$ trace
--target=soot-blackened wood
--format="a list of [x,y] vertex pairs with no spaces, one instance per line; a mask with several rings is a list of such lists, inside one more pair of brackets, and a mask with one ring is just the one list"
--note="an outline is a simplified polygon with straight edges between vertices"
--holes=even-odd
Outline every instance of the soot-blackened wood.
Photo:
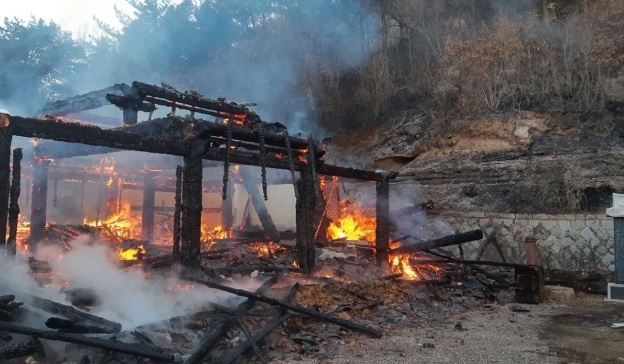
[[[234,140],[231,144],[238,149],[242,149],[254,151],[258,151],[262,149],[260,145],[256,143],[238,141]],[[270,146],[266,145],[264,149],[267,154],[278,154],[284,157],[285,159],[288,154],[288,150],[287,147],[282,147]],[[224,147],[226,144],[226,138],[216,137],[212,137],[206,140],[211,143],[213,147]],[[290,151],[296,160],[299,156],[306,156],[308,151],[295,149]],[[317,150],[315,153],[316,160],[322,158],[325,154],[325,150]]]
[[0,296],[0,307],[4,306],[14,301],[15,299],[15,295],[11,294],[7,294],[9,295],[4,295]]
[[[257,153],[235,150],[230,150],[227,157],[230,164],[240,164],[260,167],[262,164],[262,160],[263,156]],[[225,148],[220,148],[212,147],[206,142],[204,151],[203,158],[218,161],[226,161],[226,152]],[[270,168],[286,170],[290,169],[289,164],[286,158],[279,158],[269,155],[268,156],[264,156],[266,168]],[[299,161],[294,162],[295,170],[301,170],[305,165]]]
[[306,228],[305,195],[306,191],[304,182],[301,178],[296,181],[295,187],[298,192],[295,207],[295,214],[296,236],[295,246],[296,250],[296,257],[298,266],[307,269],[307,245],[306,236],[307,238]]
[[230,102],[208,99],[196,93],[181,92],[172,89],[135,81],[132,84],[132,88],[139,97],[151,96],[165,99],[167,100],[217,111],[241,116],[242,117],[251,112],[247,107]]
[[29,356],[36,354],[41,358],[45,358],[45,351],[43,346],[39,339],[35,335],[30,341],[17,343],[0,348],[0,360],[6,360],[24,357]]
[[78,324],[70,320],[55,317],[51,317],[45,321],[46,327],[53,329],[59,330],[59,332],[69,333],[84,334],[108,334],[113,333],[100,327],[90,325]]
[[12,134],[8,122],[7,117],[2,114],[0,116],[0,246],[4,247],[6,242],[7,227],[9,203],[10,177],[10,166]]
[[[221,215],[221,225],[225,231],[229,231],[233,228],[234,220],[234,205],[232,193],[229,193],[225,200],[222,200]],[[233,191],[233,184],[231,180],[228,180],[228,184],[227,189],[229,191]]]
[[426,250],[430,250],[469,242],[479,240],[483,238],[483,231],[478,229],[467,232],[456,234],[433,240],[410,245],[403,246],[390,250],[390,255],[415,253]]
[[106,97],[107,94],[120,94],[125,93],[131,88],[126,84],[115,84],[113,86],[68,98],[63,100],[55,101],[47,103],[44,107],[36,112],[35,117],[39,118],[48,115],[61,116],[76,113],[109,105],[109,102]]
[[[254,333],[251,339],[248,339],[236,347],[227,351],[220,357],[212,360],[212,364],[228,364],[232,363],[236,360],[254,345],[262,340],[284,321],[285,321],[292,316],[286,312],[288,310],[281,308],[277,314],[270,318],[263,328]],[[299,287],[297,282],[291,289],[287,296],[284,298],[284,302],[290,303]]]
[[390,206],[389,201],[390,187],[388,179],[384,178],[380,181],[377,181],[376,190],[376,249],[378,262],[380,263],[388,261],[388,254],[390,235]]
[[123,124],[127,126],[133,125],[137,124],[138,120],[138,110],[131,108],[126,108],[128,109],[123,109]]
[[0,322],[0,331],[19,334],[35,336],[41,339],[67,342],[101,349],[140,357],[162,362],[174,362],[174,355],[160,352],[153,348],[142,347],[141,345],[125,343],[108,339],[102,339],[87,337],[77,334],[60,333],[52,331],[36,329],[10,323]]
[[151,171],[147,171],[144,176],[143,193],[142,220],[142,239],[151,242],[153,238],[155,210],[155,202],[156,184],[154,179],[155,173]]
[[[197,364],[202,363],[204,359],[212,349],[230,329],[234,327],[238,321],[238,319],[242,316],[254,306],[257,301],[253,299],[249,298],[239,305],[233,313],[233,317],[229,318],[222,324],[203,339],[199,346],[184,363],[187,364]],[[278,276],[273,276],[265,282],[256,290],[256,294],[262,294],[278,281]]]
[[187,267],[199,267],[200,261],[201,235],[202,195],[202,159],[195,157],[185,157],[184,162],[182,182],[182,205],[181,228],[181,260],[183,265]]
[[50,160],[46,160],[35,157],[33,161],[33,177],[31,199],[30,233],[29,240],[29,245],[31,250],[35,251],[39,241],[43,240],[45,236],[47,205],[48,181],[48,173]]
[[179,262],[180,256],[181,225],[182,203],[182,190],[183,166],[177,166],[176,169],[175,197],[175,208],[174,212],[173,233],[173,259]]
[[[218,137],[225,138],[227,135],[227,126],[223,124],[205,121],[195,123],[195,131],[199,139],[206,139],[212,137]],[[232,125],[232,140],[238,140],[247,142],[258,143],[258,136],[255,131],[251,128],[236,125]],[[264,136],[266,145],[271,146],[275,146],[285,148],[284,137],[282,134],[265,131]],[[292,150],[308,150],[308,142],[306,139],[297,137],[288,136]],[[318,146],[317,150],[322,150],[321,146]]]
[[25,295],[25,302],[35,307],[50,313],[61,315],[77,323],[93,325],[100,327],[108,332],[113,333],[121,331],[122,325],[119,323],[115,322],[78,310],[73,307],[62,304],[43,298],[32,295]]
[[317,182],[313,164],[309,164],[307,170],[302,173],[302,176],[306,191],[305,198],[305,210],[306,244],[306,250],[305,254],[306,258],[306,267],[301,266],[309,273],[311,272],[315,265],[316,259],[315,251],[316,247],[315,240],[316,225],[317,221],[316,217],[317,199],[318,193],[317,188]]
[[22,148],[16,148],[13,152],[13,163],[12,180],[10,190],[10,197],[8,213],[9,234],[7,244],[7,254],[10,256],[15,257],[16,253],[16,246],[17,230],[20,210],[19,203],[19,198],[21,190],[21,162],[23,155]]
[[123,110],[128,109],[132,109],[148,113],[156,111],[156,107],[153,103],[147,102],[138,102],[135,98],[128,96],[122,96],[114,94],[107,94],[106,99],[112,104],[118,107]]
[[77,144],[62,142],[42,140],[34,148],[35,154],[41,157],[53,159],[59,159],[93,155],[98,154],[105,154],[122,151],[119,149],[106,147]]
[[299,197],[296,202],[296,255],[299,266],[307,272],[311,271],[315,264],[315,228],[314,230],[316,203],[313,176],[310,170],[306,170],[300,174],[301,178],[297,181],[298,195]]
[[14,116],[10,116],[10,130],[13,135],[31,138],[53,139],[57,141],[86,144],[94,146],[99,146],[129,150],[182,156],[188,153],[191,144],[184,141],[175,141],[152,137],[148,137],[133,133],[131,129],[106,130],[95,126],[57,120],[43,120]]
[[379,330],[372,329],[352,322],[315,311],[295,305],[286,303],[272,298],[246,291],[229,287],[219,284],[198,279],[192,277],[182,276],[181,278],[195,283],[202,284],[210,288],[218,289],[230,293],[240,296],[254,299],[258,301],[267,303],[271,305],[290,310],[290,311],[329,322],[353,331],[361,333],[374,338],[380,338],[383,333]]
[[391,180],[398,176],[398,172],[383,172],[369,171],[345,167],[336,166],[334,165],[324,164],[317,167],[317,173],[322,174],[354,179],[360,180],[373,181],[383,181],[384,179]]
[[251,199],[252,204],[256,212],[268,238],[274,243],[278,243],[281,239],[279,232],[275,225],[262,196],[256,184],[251,171],[245,166],[239,166],[239,172],[243,184]]

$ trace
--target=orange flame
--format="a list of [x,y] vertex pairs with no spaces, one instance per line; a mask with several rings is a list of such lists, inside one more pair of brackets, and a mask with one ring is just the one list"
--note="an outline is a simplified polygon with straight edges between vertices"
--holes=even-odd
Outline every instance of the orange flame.
[[134,260],[138,259],[138,255],[141,254],[145,254],[145,250],[143,246],[144,245],[140,245],[136,248],[131,248],[124,250],[119,249],[119,258],[122,260]]
[[393,272],[398,274],[402,274],[404,279],[412,280],[416,280],[421,279],[419,275],[416,271],[414,267],[411,266],[409,259],[410,258],[409,254],[403,254],[399,255],[393,256],[389,258],[390,262],[390,266]]
[[211,228],[206,225],[201,225],[201,240],[205,242],[211,242],[218,239],[224,239],[229,237],[229,231],[225,230],[222,226],[216,226]]
[[331,222],[329,227],[327,229],[327,235],[330,239],[363,240],[367,241],[371,244],[373,244],[375,240],[376,221],[375,217],[370,217],[366,216],[360,211],[356,209],[351,212],[347,211],[348,207],[345,201],[340,201],[341,207],[341,217]]

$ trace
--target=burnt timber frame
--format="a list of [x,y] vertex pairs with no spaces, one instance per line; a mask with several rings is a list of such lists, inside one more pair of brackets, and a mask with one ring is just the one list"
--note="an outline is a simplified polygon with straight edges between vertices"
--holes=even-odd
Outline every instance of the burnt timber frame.
[[[226,102],[208,100],[194,94],[182,94],[154,86],[134,82],[133,87],[140,103],[149,96],[153,102],[159,97],[165,97],[176,102],[195,105],[199,108],[214,108],[216,116],[241,120],[248,126],[226,125],[194,119],[191,129],[197,138],[192,141],[167,139],[163,137],[146,136],[141,123],[114,129],[104,129],[94,126],[52,118],[40,119],[0,114],[0,177],[4,160],[10,160],[10,140],[13,135],[30,138],[50,139],[55,141],[84,144],[95,147],[98,152],[120,150],[146,152],[184,157],[181,192],[182,201],[181,206],[180,256],[183,264],[189,267],[198,267],[200,246],[202,175],[203,160],[226,161],[231,163],[294,171],[300,172],[299,189],[297,205],[303,207],[302,212],[297,211],[297,237],[300,262],[306,271],[314,267],[314,210],[316,205],[317,191],[316,175],[320,174],[379,183],[377,208],[378,216],[376,244],[381,252],[387,251],[388,241],[388,220],[385,213],[389,207],[389,181],[397,176],[396,172],[376,172],[330,165],[319,158],[325,153],[313,139],[289,136],[285,129],[281,130],[273,124],[266,124],[244,106]],[[31,244],[36,243],[41,236],[33,222],[37,222],[45,228],[45,215],[47,192],[47,161],[39,158],[37,176],[33,183],[31,227]],[[308,158],[289,159],[271,152],[264,155],[247,151],[221,148],[223,137],[231,138],[233,143],[257,143],[261,132],[267,147],[293,149],[300,156],[304,155]],[[3,210],[7,210],[9,181],[0,178],[0,219]],[[7,204],[1,199],[6,186]],[[2,135],[7,142],[8,147],[3,148]],[[82,152],[89,152],[89,148],[83,148]],[[69,107],[63,111],[71,113]],[[256,128],[261,122],[260,132]],[[262,144],[259,150],[266,150]],[[6,231],[6,218],[3,224]],[[34,197],[39,191],[41,196]]]

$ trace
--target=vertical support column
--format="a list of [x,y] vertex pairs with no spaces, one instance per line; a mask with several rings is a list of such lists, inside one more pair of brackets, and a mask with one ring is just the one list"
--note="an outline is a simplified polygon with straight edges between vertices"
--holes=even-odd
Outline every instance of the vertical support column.
[[138,120],[138,111],[133,109],[123,109],[123,124],[127,126],[128,125],[133,125],[137,124]]
[[146,171],[144,176],[143,191],[142,220],[142,239],[151,242],[153,237],[155,218],[155,179],[154,181],[155,174],[151,171]]
[[10,124],[8,115],[4,114],[0,114],[0,246],[4,247],[6,243],[9,198],[10,168],[11,149],[12,135],[9,126]]
[[309,272],[315,267],[315,219],[316,197],[315,190],[314,175],[309,168],[301,173],[300,178],[295,185],[298,190],[298,197],[296,203],[296,245],[297,261],[300,267]]
[[[619,194],[613,193],[613,207],[607,209],[606,212],[608,216],[613,217],[614,221],[614,237],[615,283],[618,284],[624,284],[624,194]],[[624,297],[616,297],[619,299],[623,299]]]
[[624,284],[624,215],[618,217],[614,217],[614,239],[615,267],[615,283],[620,284]]
[[390,212],[389,199],[390,187],[388,177],[382,174],[380,181],[377,182],[376,189],[376,253],[378,261],[381,264],[388,261],[389,239],[390,241],[389,231],[390,221],[389,223]]
[[276,227],[270,214],[269,213],[263,198],[255,182],[253,175],[247,166],[240,165],[239,168],[239,172],[243,184],[251,199],[252,204],[264,229],[266,236],[274,243],[278,243],[281,239],[279,232]]
[[8,213],[9,236],[7,243],[7,255],[13,258],[16,254],[16,240],[18,223],[20,210],[19,203],[18,203],[21,190],[21,162],[23,155],[22,148],[16,148],[13,152],[13,167],[12,180],[10,190],[10,199]]
[[175,197],[175,204],[173,228],[173,252],[174,260],[178,261],[180,258],[180,247],[181,231],[180,222],[182,207],[182,188],[183,166],[177,166],[176,169]]
[[232,229],[234,222],[233,197],[234,191],[234,187],[232,181],[228,180],[227,190],[230,191],[225,200],[222,200],[222,205],[221,210],[222,214],[221,219],[221,225],[226,232]]
[[31,216],[30,222],[31,220],[29,243],[32,251],[36,251],[36,244],[44,238],[46,222],[47,204],[48,180],[48,169],[50,160],[47,160],[35,157],[33,161],[33,174]]
[[202,161],[201,156],[186,156],[184,160],[182,183],[182,213],[181,236],[181,260],[183,265],[190,268],[199,267],[200,262],[201,234],[202,198]]

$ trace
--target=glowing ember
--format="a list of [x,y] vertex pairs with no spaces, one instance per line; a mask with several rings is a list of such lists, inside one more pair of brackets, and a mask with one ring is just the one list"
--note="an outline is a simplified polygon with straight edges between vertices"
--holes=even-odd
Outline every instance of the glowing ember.
[[218,226],[211,228],[206,225],[201,225],[201,240],[205,242],[212,242],[218,239],[225,239],[229,237],[229,231],[225,230],[222,226]]
[[284,251],[287,249],[284,247],[279,245],[272,242],[266,243],[257,243],[250,246],[251,250],[256,252],[259,257],[270,257],[274,254],[278,252]]
[[124,250],[120,250],[119,253],[119,258],[122,260],[134,260],[138,259],[139,254],[145,254],[145,250],[142,244],[136,248],[132,248]]

